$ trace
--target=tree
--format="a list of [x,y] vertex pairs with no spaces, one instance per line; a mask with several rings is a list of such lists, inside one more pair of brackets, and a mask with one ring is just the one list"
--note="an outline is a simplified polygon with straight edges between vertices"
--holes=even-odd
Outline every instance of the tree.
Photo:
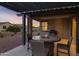
[[9,26],[6,30],[6,31],[11,32],[16,32],[14,33],[19,32],[21,31],[20,27],[19,27],[16,25],[13,25]]

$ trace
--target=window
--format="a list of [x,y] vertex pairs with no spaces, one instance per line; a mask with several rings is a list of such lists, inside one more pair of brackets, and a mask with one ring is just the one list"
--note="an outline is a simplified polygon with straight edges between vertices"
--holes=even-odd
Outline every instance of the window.
[[48,29],[48,22],[42,22],[42,31],[47,31]]
[[6,26],[4,24],[3,29],[6,29]]

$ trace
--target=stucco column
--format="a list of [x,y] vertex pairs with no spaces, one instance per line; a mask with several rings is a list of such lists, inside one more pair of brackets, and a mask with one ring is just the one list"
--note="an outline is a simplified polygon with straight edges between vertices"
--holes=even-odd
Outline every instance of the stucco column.
[[31,39],[32,41],[32,18],[29,16],[27,16],[27,30],[28,42],[28,46],[27,44],[28,48],[29,50],[29,44]]
[[[76,56],[76,18],[77,20],[76,16],[73,16],[72,19],[72,37],[73,41],[72,39],[72,44],[74,44],[74,49],[73,53],[74,52]],[[73,49],[72,47],[71,45],[71,49]]]
[[27,26],[28,30],[26,31],[28,31],[28,35],[30,35],[30,39],[32,39],[32,18],[29,16],[27,16],[27,20],[28,18],[27,22]]

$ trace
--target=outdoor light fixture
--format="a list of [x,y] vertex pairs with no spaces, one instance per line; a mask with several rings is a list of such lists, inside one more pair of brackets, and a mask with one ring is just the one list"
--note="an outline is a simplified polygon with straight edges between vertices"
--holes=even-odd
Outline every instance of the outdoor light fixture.
[[15,14],[18,16],[22,16],[22,14]]

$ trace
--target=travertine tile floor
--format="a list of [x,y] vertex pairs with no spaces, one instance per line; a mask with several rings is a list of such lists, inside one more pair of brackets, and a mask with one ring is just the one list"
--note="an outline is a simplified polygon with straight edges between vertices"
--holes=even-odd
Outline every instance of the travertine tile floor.
[[[31,50],[27,50],[27,45],[23,46],[24,45],[22,45],[18,46],[18,47],[6,52],[1,54],[1,56],[31,56],[32,54]],[[76,56],[76,47],[75,43],[72,42],[71,49],[71,53],[70,51],[71,55],[72,56]],[[54,54],[55,57],[56,55],[56,44],[58,43],[55,43]],[[59,42],[61,43],[66,44],[67,40],[63,40],[61,41]],[[67,56],[67,54],[59,53],[60,56]],[[62,50],[62,51],[67,52],[66,50]],[[60,49],[59,48],[59,50],[60,50]]]
[[31,50],[27,50],[27,45],[24,46],[22,45],[19,46],[11,50],[1,54],[1,56],[31,56],[32,52],[31,54]]

